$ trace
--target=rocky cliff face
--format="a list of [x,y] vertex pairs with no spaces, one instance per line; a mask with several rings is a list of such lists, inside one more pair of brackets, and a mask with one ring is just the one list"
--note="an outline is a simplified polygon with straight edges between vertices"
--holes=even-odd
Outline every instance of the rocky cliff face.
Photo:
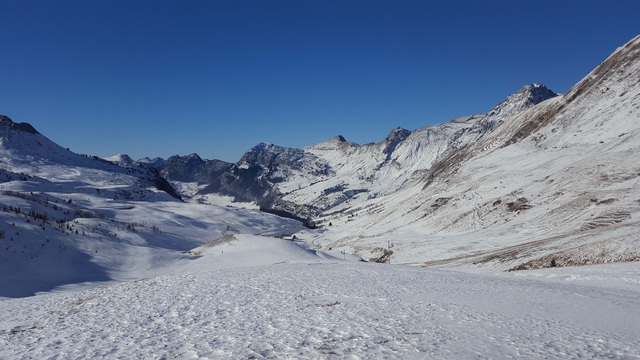
[[7,130],[10,130],[24,132],[36,135],[38,133],[34,127],[27,123],[16,123],[11,120],[8,116],[4,115],[0,115],[0,128]]
[[186,156],[171,156],[159,166],[160,173],[165,177],[174,181],[187,182],[194,182],[200,184],[208,184],[212,182],[224,172],[230,168],[233,164],[218,160],[204,160],[196,154],[191,154]]

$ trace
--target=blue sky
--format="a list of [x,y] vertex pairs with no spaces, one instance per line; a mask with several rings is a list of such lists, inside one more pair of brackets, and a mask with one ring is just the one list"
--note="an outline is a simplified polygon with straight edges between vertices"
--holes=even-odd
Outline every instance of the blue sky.
[[487,110],[527,83],[542,82],[556,92],[565,92],[617,48],[640,33],[640,1],[541,0],[495,1],[363,1],[265,0],[177,1],[149,0],[74,1],[0,0],[0,112],[19,122],[28,122],[55,142],[78,153],[102,156],[125,152],[135,158],[190,154],[236,162],[247,149],[263,141],[291,147],[304,147],[341,134],[349,140],[363,143],[380,141],[397,125],[411,130]]

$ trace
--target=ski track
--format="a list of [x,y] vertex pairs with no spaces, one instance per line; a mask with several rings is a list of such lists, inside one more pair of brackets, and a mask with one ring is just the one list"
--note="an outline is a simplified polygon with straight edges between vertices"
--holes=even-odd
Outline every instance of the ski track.
[[0,302],[0,358],[12,359],[137,358],[186,359],[361,358],[394,358],[413,359],[436,358],[535,358],[557,359],[640,358],[640,297],[637,290],[614,289],[518,278],[480,275],[416,268],[329,262],[308,262],[210,271],[153,278],[76,292],[60,293]]

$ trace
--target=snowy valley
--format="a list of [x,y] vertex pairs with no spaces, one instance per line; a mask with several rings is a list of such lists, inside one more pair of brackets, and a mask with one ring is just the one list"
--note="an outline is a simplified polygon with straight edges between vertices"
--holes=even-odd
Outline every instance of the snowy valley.
[[640,61],[640,36],[620,48],[565,94],[558,95],[541,84],[527,85],[487,112],[411,131],[396,127],[382,142],[360,145],[339,136],[300,150],[263,142],[252,148],[235,164],[192,155],[136,160],[122,154],[105,159],[76,154],[52,142],[31,125],[0,117],[0,358],[317,358],[621,358],[640,359]]
[[185,175],[166,177],[189,198],[214,203],[226,198],[253,203],[263,210],[291,217],[319,230],[312,235],[323,250],[343,251],[370,261],[386,261],[390,255],[398,264],[481,268],[491,272],[499,271],[640,260],[638,229],[640,163],[637,159],[640,85],[639,41],[637,37],[620,49],[565,94],[559,96],[541,84],[527,85],[487,112],[412,131],[396,128],[382,142],[362,145],[349,142],[340,135],[304,149],[292,149],[266,143],[260,144],[249,150],[238,163],[224,166],[220,175],[207,182],[184,182]]

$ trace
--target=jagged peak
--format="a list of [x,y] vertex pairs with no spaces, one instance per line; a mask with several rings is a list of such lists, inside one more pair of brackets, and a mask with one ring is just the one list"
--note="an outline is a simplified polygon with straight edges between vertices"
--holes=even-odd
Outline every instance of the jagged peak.
[[323,142],[312,145],[304,149],[311,150],[326,150],[339,149],[343,149],[361,146],[356,143],[348,141],[341,135],[336,136],[331,138]]
[[519,105],[534,105],[538,103],[553,97],[557,96],[559,95],[548,88],[543,84],[539,83],[534,83],[526,85],[521,88],[515,93],[508,96],[499,106],[503,103],[519,103]]
[[497,118],[501,121],[507,118],[515,115],[539,103],[559,95],[549,89],[545,85],[538,83],[524,85],[519,91],[509,96],[503,101],[494,107],[487,115],[483,121],[493,121]]
[[400,143],[408,137],[411,133],[411,131],[404,129],[400,127],[396,127],[388,135],[383,142],[385,145],[383,151],[387,155],[388,159],[398,145]]
[[385,139],[385,141],[390,142],[396,142],[404,140],[407,137],[411,134],[411,131],[400,127],[396,127],[391,131]]
[[195,161],[202,161],[198,154],[194,153],[190,153],[192,154],[184,155],[185,156],[178,155],[174,155],[170,156],[167,160],[168,162],[172,162]]
[[249,151],[254,150],[264,149],[269,148],[274,146],[275,145],[269,142],[261,142],[249,149]]
[[166,160],[160,157],[151,158],[147,157],[144,157],[139,159],[138,158],[137,162],[140,163],[147,165],[151,167],[158,167],[165,163],[167,161]]
[[330,144],[334,144],[347,143],[348,141],[341,135],[337,135],[327,140],[317,144],[316,145]]
[[192,153],[186,156],[185,157],[189,159],[199,160],[203,160],[202,159],[197,153]]
[[256,156],[264,156],[265,154],[269,154],[274,157],[280,154],[285,153],[291,153],[304,152],[301,149],[291,148],[273,144],[269,142],[261,142],[248,150],[243,156],[239,162],[245,161],[249,158],[252,158]]
[[109,157],[103,158],[105,160],[124,168],[132,168],[138,165],[138,163],[132,159],[129,155],[125,154],[121,154],[119,153],[117,154]]
[[0,128],[2,128],[34,134],[40,134],[33,126],[28,123],[22,122],[24,123],[16,123],[9,118],[8,116],[4,115],[0,115]]
[[125,154],[118,153],[118,154],[105,158],[105,160],[118,162],[119,161],[126,161],[133,162],[133,160],[129,155]]
[[526,100],[532,104],[536,104],[546,100],[553,97],[557,96],[559,95],[548,88],[543,84],[539,83],[534,83],[526,85],[519,90],[517,94],[522,94],[526,96]]

